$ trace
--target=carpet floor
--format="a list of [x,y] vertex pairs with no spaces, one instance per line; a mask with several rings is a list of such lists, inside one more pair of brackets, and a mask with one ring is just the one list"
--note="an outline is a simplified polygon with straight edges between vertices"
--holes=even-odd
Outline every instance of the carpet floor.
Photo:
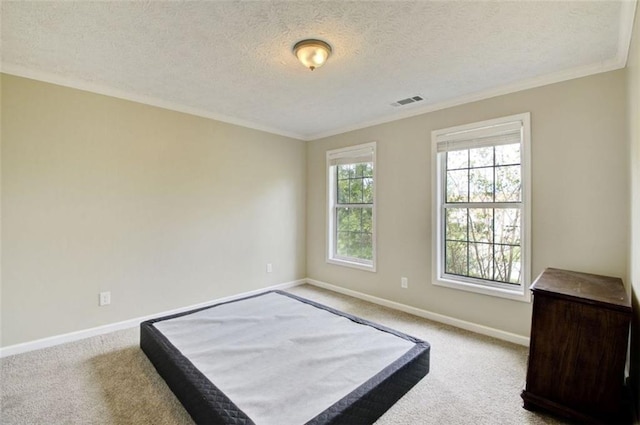
[[[194,424],[190,417],[139,348],[139,328],[132,328],[44,349],[0,359],[0,423],[7,425],[44,424],[140,424],[169,425]],[[422,380],[377,421],[376,425],[424,424],[563,424],[561,420],[543,413],[523,410],[520,395],[526,375],[527,348],[469,332],[308,285],[301,285],[288,291],[428,341],[431,345],[431,371]]]

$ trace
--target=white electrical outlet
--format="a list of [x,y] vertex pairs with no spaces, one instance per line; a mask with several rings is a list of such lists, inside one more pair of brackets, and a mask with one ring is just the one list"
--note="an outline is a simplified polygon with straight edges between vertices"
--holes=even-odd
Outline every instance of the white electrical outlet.
[[105,291],[107,292],[100,292],[99,295],[99,306],[105,306],[110,304],[111,300],[111,295],[109,291]]
[[408,288],[408,278],[404,277],[401,277],[401,288]]
[[266,265],[266,272],[268,273],[272,273],[273,269],[272,270],[272,265],[273,264],[269,263],[267,264]]

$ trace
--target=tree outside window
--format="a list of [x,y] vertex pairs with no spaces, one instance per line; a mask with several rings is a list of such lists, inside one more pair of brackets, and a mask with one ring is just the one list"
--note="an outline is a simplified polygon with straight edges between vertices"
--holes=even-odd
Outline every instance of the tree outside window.
[[328,199],[328,248],[327,261],[331,263],[375,271],[375,142],[347,148],[338,149],[327,152]]
[[434,181],[433,211],[434,215],[434,241],[433,254],[434,284],[448,287],[527,301],[530,295],[525,289],[529,274],[530,195],[529,174],[530,115],[526,113],[508,117],[433,131],[432,138]]

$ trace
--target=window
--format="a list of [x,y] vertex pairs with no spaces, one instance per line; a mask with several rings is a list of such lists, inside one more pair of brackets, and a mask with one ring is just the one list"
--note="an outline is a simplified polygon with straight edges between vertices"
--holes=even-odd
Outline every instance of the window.
[[327,151],[328,203],[328,213],[327,262],[371,271],[375,271],[376,248],[375,217],[375,165],[376,143],[365,144],[331,151]]
[[526,287],[529,280],[530,212],[529,163],[530,115],[526,113],[432,132],[432,151],[434,176],[433,225],[434,244],[433,255],[434,284],[487,294],[528,301],[530,297]]

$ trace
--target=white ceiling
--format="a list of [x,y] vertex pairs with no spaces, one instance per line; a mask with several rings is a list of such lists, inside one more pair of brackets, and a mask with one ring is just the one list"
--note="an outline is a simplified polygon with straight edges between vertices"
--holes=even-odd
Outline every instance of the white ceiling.
[[[1,1],[2,72],[9,73],[147,103],[306,140],[313,139],[495,95],[624,67],[626,62],[636,1],[389,1],[373,2],[321,1],[71,2]],[[294,44],[304,38],[319,38],[331,44],[334,52],[325,66],[312,72],[302,66],[290,51]],[[402,107],[392,107],[391,102],[420,94],[426,101]]]

